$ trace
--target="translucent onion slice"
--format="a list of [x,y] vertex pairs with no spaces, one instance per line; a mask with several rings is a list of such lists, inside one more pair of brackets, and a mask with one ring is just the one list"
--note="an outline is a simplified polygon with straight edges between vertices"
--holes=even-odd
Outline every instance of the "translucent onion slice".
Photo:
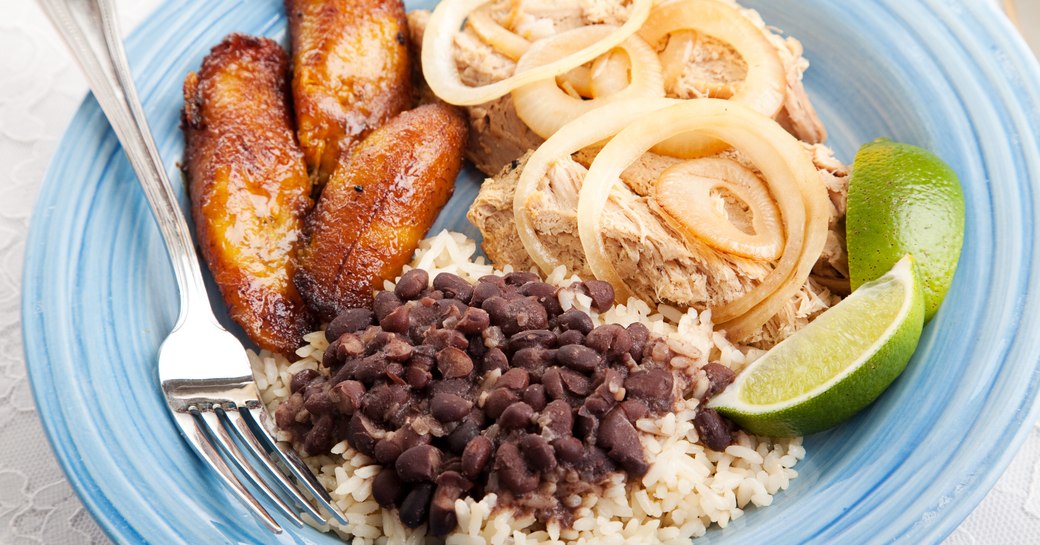
[[[656,44],[668,34],[692,30],[717,39],[730,45],[742,56],[748,67],[747,76],[732,98],[769,117],[775,117],[782,107],[786,94],[786,72],[778,53],[761,30],[739,12],[738,8],[716,0],[681,0],[661,4],[654,9],[639,35],[650,44]],[[671,74],[677,69],[669,66],[664,69]]]
[[[616,72],[622,71],[621,77],[626,80],[621,90],[609,96],[603,96],[586,100],[573,97],[560,88],[555,78],[540,81],[523,86],[512,92],[513,103],[518,117],[534,132],[543,138],[548,138],[564,125],[586,113],[611,102],[634,98],[664,98],[663,82],[656,53],[647,43],[637,37],[630,37],[617,48],[629,59],[620,61],[631,65],[630,81],[624,64],[607,65],[613,61],[593,65],[590,86],[594,96],[597,84],[601,87],[616,87],[618,82],[606,83],[605,78],[618,79]],[[517,71],[522,73],[600,41],[616,30],[612,26],[587,26],[564,32],[556,36],[536,42],[517,64]],[[601,75],[609,70],[616,73],[610,76]]]
[[[546,275],[562,264],[552,250],[541,242],[534,230],[526,207],[531,198],[541,190],[541,185],[555,162],[563,158],[568,158],[574,153],[608,139],[639,118],[652,111],[674,105],[680,101],[669,99],[646,99],[616,102],[582,116],[564,126],[541,145],[529,158],[522,171],[516,187],[513,201],[514,221],[522,243],[529,256]],[[626,300],[631,294],[622,281],[614,280],[613,284],[620,300]],[[606,205],[605,195],[602,204]]]
[[504,27],[492,18],[489,11],[489,5],[472,12],[467,20],[467,25],[486,43],[498,52],[515,61],[519,60],[532,44],[528,40]]
[[580,192],[578,212],[579,233],[589,267],[597,278],[623,285],[607,254],[600,230],[600,220],[611,189],[625,168],[659,141],[695,131],[728,143],[741,150],[762,173],[779,208],[784,226],[784,250],[774,269],[756,286],[742,297],[713,309],[713,318],[735,340],[746,338],[774,315],[803,285],[823,248],[827,232],[826,191],[815,168],[800,144],[774,121],[738,103],[717,99],[690,100],[649,114],[620,132],[601,151],[593,162]]
[[629,19],[620,27],[615,29],[601,40],[553,62],[524,71],[517,70],[511,77],[484,86],[472,87],[465,85],[460,79],[453,52],[455,35],[472,12],[489,2],[489,0],[442,0],[435,8],[428,22],[422,43],[421,61],[425,78],[429,86],[438,97],[451,104],[466,106],[480,104],[499,98],[521,86],[546,79],[551,79],[600,56],[616,47],[640,28],[648,17],[653,0],[632,0]]
[[[627,53],[616,49],[594,60],[591,68],[590,97],[595,98],[612,97],[625,90],[632,82],[632,63]],[[656,95],[657,89],[652,89],[650,96],[664,96],[663,80],[662,78],[661,93]],[[659,63],[654,58],[653,67],[659,71]],[[641,72],[646,68],[639,67]]]
[[565,90],[568,85],[578,97],[592,97],[592,71],[591,67],[582,65],[556,78],[558,85]]
[[[764,182],[751,170],[730,159],[708,158],[684,162],[665,171],[657,180],[654,196],[657,203],[672,219],[673,226],[688,236],[702,241],[709,246],[721,252],[764,261],[773,261],[779,258],[783,249],[783,226],[775,202]],[[716,205],[721,201],[714,193],[721,188],[739,199],[750,210],[752,233],[748,233],[736,226],[725,210]]]

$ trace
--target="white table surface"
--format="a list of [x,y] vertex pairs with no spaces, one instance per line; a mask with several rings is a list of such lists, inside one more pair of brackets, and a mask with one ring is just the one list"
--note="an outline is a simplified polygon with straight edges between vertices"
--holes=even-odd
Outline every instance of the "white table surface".
[[[21,341],[20,308],[21,268],[30,216],[44,171],[70,118],[86,92],[86,83],[38,7],[29,0],[6,0],[0,24],[0,545],[80,545],[109,543],[67,483],[51,451],[37,417],[25,371]],[[947,540],[943,545],[1032,545],[1040,543],[1040,427],[1038,423],[1003,477],[971,516]],[[117,0],[124,29],[130,29],[160,2],[156,0]],[[1021,27],[1040,40],[1040,0],[1018,0]]]

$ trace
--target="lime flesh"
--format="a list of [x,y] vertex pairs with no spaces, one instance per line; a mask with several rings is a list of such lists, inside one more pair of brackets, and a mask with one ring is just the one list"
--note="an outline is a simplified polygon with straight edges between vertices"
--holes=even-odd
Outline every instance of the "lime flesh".
[[711,400],[709,405],[751,433],[777,437],[809,434],[835,426],[851,417],[875,400],[904,370],[917,345],[923,327],[925,310],[922,287],[911,257],[906,256],[881,278],[865,284],[842,302],[825,312],[803,329],[779,344],[747,368],[728,389]]
[[863,146],[855,158],[849,184],[848,205],[846,224],[850,276],[853,289],[882,275],[907,253],[913,255],[919,272],[925,297],[926,321],[934,316],[952,283],[964,238],[965,206],[962,188],[954,171],[936,155],[919,147],[886,140],[880,140]]

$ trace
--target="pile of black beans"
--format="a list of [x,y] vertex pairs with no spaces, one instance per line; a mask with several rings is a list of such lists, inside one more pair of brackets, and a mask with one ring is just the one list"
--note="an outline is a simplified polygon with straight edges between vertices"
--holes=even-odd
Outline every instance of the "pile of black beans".
[[[561,496],[574,488],[555,483],[595,483],[619,469],[636,478],[648,472],[648,462],[634,424],[638,419],[671,410],[691,384],[667,365],[674,354],[642,324],[594,326],[590,316],[576,309],[562,310],[556,288],[525,272],[483,277],[474,285],[455,275],[441,272],[431,282],[424,270],[412,270],[403,275],[393,291],[377,292],[370,308],[349,309],[330,323],[325,333],[331,344],[323,357],[324,372],[305,370],[293,376],[290,398],[279,406],[275,417],[280,428],[290,431],[308,454],[325,453],[341,439],[385,467],[373,482],[373,496],[384,508],[397,507],[401,521],[412,528],[428,523],[432,535],[445,535],[457,526],[453,502],[466,495],[479,499],[489,492],[518,499],[537,492]],[[723,448],[731,442],[730,425],[715,413],[701,411],[696,426],[713,448]],[[613,305],[615,291],[607,282],[587,281],[567,288],[590,296],[597,313]],[[733,380],[730,370],[718,365],[708,373],[715,392]]]

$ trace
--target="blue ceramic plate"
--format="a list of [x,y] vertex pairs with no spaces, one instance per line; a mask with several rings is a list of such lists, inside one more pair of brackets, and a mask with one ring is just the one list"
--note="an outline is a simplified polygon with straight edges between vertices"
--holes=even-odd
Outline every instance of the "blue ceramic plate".
[[[928,325],[908,372],[868,411],[838,429],[808,438],[800,478],[767,509],[752,510],[725,530],[711,530],[702,543],[908,543],[937,544],[973,509],[1000,475],[1040,412],[1036,401],[1040,374],[1040,297],[1034,277],[1040,270],[1036,218],[1040,179],[1037,132],[1040,122],[1040,76],[1034,59],[991,3],[974,0],[747,0],[770,22],[802,40],[812,65],[805,81],[841,158],[850,162],[859,144],[884,135],[930,148],[951,163],[961,177],[967,199],[967,238],[955,283],[938,317]],[[24,272],[24,333],[28,365],[40,413],[58,457],[86,505],[115,541],[125,543],[332,543],[337,540],[307,528],[270,536],[218,484],[181,440],[165,410],[156,377],[156,351],[178,312],[173,279],[157,230],[129,166],[95,101],[88,97],[71,123],[48,172],[33,219]],[[281,0],[168,1],[136,31],[127,46],[146,109],[172,180],[181,180],[176,166],[183,153],[179,127],[181,80],[226,33],[238,31],[285,38]],[[477,187],[476,177],[466,175],[437,226],[470,231],[463,214]]]

